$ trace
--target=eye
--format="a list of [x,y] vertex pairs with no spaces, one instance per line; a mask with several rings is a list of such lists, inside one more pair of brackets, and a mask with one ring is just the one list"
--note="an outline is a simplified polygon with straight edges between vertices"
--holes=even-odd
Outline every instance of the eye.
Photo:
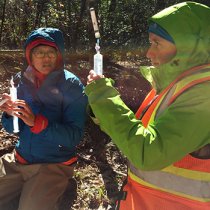
[[43,56],[44,54],[44,52],[40,51],[36,52],[37,55],[39,55]]
[[160,43],[156,40],[153,40],[149,42],[151,48],[152,47],[158,47]]
[[57,52],[55,51],[50,51],[47,53],[50,58],[55,58],[57,56]]
[[159,42],[155,40],[154,43],[155,46],[157,47],[159,44]]
[[44,52],[40,51],[35,51],[33,52],[35,56],[39,58],[44,56]]

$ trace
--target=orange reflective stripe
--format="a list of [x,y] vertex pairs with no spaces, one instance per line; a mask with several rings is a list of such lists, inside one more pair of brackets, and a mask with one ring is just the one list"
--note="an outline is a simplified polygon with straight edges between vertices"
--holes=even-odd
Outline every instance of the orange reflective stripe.
[[74,163],[78,160],[78,157],[74,157],[69,160],[61,163],[62,164],[66,165],[70,165]]
[[[155,108],[167,92],[179,81],[183,78],[187,76],[197,72],[198,71],[202,69],[205,69],[210,67],[210,64],[205,64],[205,65],[194,67],[186,71],[179,76],[168,86],[163,90],[154,102],[149,108],[145,114],[144,115],[142,119],[142,124],[143,122],[144,127],[147,127],[149,123],[150,119]],[[141,107],[141,105],[136,114],[136,116],[140,116],[141,115],[140,110],[142,113],[143,109],[143,105],[142,108]],[[144,107],[146,107],[146,101],[145,103],[143,102],[144,103]],[[199,79],[199,82],[202,82],[202,79]],[[192,83],[190,86],[194,85],[196,85]],[[147,99],[146,97],[145,101]],[[178,96],[177,94],[176,97]],[[208,78],[207,80],[209,80]],[[179,94],[181,94],[180,92]],[[205,82],[205,79],[204,80]]]
[[168,167],[159,171],[144,171],[138,170],[133,167],[130,168],[129,173],[132,179],[141,184],[148,187],[160,190],[166,192],[193,200],[204,202],[210,202],[210,174],[203,172],[195,172],[188,170],[171,166]]
[[[149,123],[150,119],[152,115],[152,113],[154,113],[155,108],[157,108],[158,103],[160,103],[164,96],[168,91],[169,90],[171,89],[176,82],[177,81],[181,78],[182,78],[181,76],[174,81],[167,87],[163,90],[155,100],[151,106],[149,107],[147,111],[142,118],[142,122],[145,128],[146,127],[147,127]],[[183,72],[186,74],[187,74],[187,72]]]
[[190,155],[185,156],[182,160],[181,160],[173,164],[175,166],[181,168],[197,171],[200,171],[210,173],[210,159],[201,159],[195,158]]
[[142,120],[141,118],[143,124],[145,128],[147,127],[150,121],[152,114],[154,117],[155,111],[154,113],[155,108],[159,107],[157,105],[162,101],[163,97],[163,96],[166,92],[167,91],[163,91],[162,94],[157,97],[152,104],[148,109],[144,115],[143,114]]
[[[129,183],[124,188],[128,193],[128,197],[126,201],[121,201],[123,210],[134,210],[136,209],[141,210],[145,209],[150,210],[176,210],[174,209],[184,210],[188,209],[193,210],[199,210],[203,209],[208,210],[210,209],[210,201],[209,203],[210,196],[209,192],[210,174],[210,160],[193,158],[192,156],[188,155],[181,160],[175,163],[170,167],[168,167],[164,170],[157,172],[156,176],[152,177],[152,175],[143,172],[139,174],[130,171]],[[141,119],[145,128],[150,123],[154,121],[155,117],[168,106],[181,94],[190,87],[206,81],[210,81],[209,72],[210,74],[210,64],[199,66],[190,69],[182,74],[166,87],[154,101]],[[140,106],[138,112],[138,116],[142,115],[139,110],[143,111]],[[144,108],[148,105],[145,101]],[[179,182],[179,186],[175,184]]]
[[147,95],[143,102],[140,106],[135,115],[136,115],[136,118],[139,119],[141,114],[142,114],[142,110],[143,112],[144,110],[153,99],[154,98],[156,94],[156,90],[154,89],[152,89]]
[[172,193],[165,192],[145,186],[140,184],[134,180],[129,176],[128,177],[128,182],[125,186],[123,190],[127,192],[127,196],[125,202],[124,200],[120,201],[120,210],[209,210],[210,208],[210,202],[202,202],[193,200],[176,195],[170,194]]

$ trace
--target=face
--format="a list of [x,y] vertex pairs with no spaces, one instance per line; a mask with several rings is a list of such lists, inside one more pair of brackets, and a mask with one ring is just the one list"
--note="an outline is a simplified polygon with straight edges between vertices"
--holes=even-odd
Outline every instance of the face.
[[54,47],[42,45],[40,46],[38,46],[32,49],[32,53],[31,60],[33,66],[40,72],[45,75],[47,75],[51,72],[55,70],[56,66],[57,58],[58,56],[57,51]]
[[151,44],[147,52],[146,56],[150,59],[153,66],[156,67],[157,67],[163,64],[167,63],[172,60],[172,59],[176,54],[176,46],[172,43],[161,37],[152,33],[149,33],[149,40]]

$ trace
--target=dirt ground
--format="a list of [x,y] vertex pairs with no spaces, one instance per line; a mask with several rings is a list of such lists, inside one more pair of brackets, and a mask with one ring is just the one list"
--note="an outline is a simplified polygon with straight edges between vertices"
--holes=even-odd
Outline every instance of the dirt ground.
[[[127,169],[126,164],[126,159],[112,142],[110,138],[104,133],[89,119],[88,119],[83,140],[78,148],[78,162],[75,171],[74,179],[70,180],[71,184],[74,188],[67,189],[60,206],[60,210],[86,210],[93,209],[107,210],[114,209],[116,200],[120,189],[123,182],[126,177],[126,173]],[[143,99],[150,88],[149,84],[141,77],[138,71],[140,66],[148,63],[145,59],[136,59],[129,58],[129,62],[125,61],[113,62],[109,60],[105,61],[105,75],[112,78],[116,81],[115,86],[121,94],[123,99],[128,106],[135,112]],[[23,68],[24,64],[21,53],[9,53],[0,54],[0,93],[8,92],[9,88],[9,81],[12,75]],[[81,78],[82,82],[86,85],[86,80],[88,73],[91,68],[91,65],[88,59],[74,59],[73,61],[71,57],[66,59],[66,68],[74,73]],[[17,136],[6,133],[1,124],[0,125],[0,156],[12,150],[17,140]]]

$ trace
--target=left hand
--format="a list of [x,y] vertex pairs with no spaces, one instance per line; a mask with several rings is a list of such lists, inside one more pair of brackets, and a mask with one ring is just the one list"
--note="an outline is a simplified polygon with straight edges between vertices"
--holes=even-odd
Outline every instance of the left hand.
[[90,70],[89,74],[87,78],[87,84],[89,84],[95,80],[97,80],[105,77],[103,76],[105,75],[100,75],[96,74],[94,70]]
[[34,116],[33,112],[28,104],[23,100],[16,100],[14,103],[15,108],[13,108],[14,113],[12,114],[15,116],[16,116],[24,121],[24,123],[31,127],[33,127],[35,122],[35,114]]
[[1,98],[3,98],[0,100],[4,101],[2,100],[6,100],[4,104],[3,102],[0,107],[0,110],[6,112],[8,116],[9,115],[12,115],[13,113],[13,103],[15,103],[11,100],[11,96],[9,94],[5,93],[4,93]]

